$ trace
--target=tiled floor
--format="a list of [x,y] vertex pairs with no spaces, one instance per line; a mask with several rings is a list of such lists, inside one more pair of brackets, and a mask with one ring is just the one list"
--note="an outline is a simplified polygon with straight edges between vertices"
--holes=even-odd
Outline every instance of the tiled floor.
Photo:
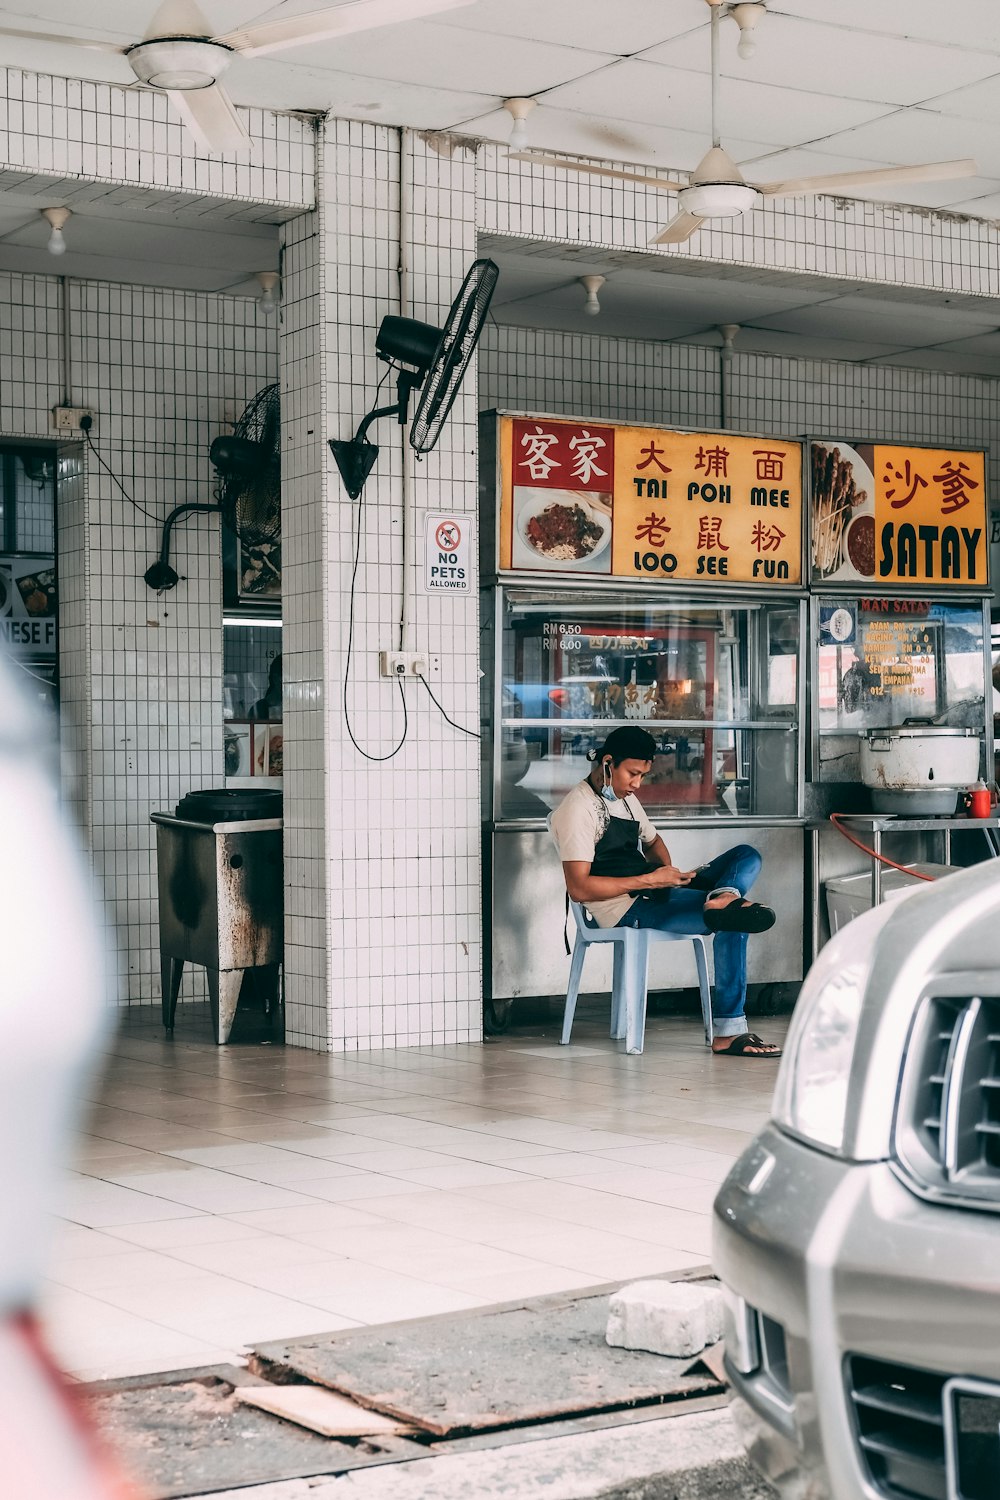
[[[200,1006],[181,1010],[173,1043],[166,1040],[153,1011],[125,1017],[78,1156],[46,1299],[53,1341],[67,1369],[93,1379],[239,1358],[246,1343],[448,1311],[702,1264],[709,1256],[709,1213],[715,1186],[767,1113],[776,1064],[710,1057],[695,1022],[650,1018],[644,1056],[628,1057],[607,1038],[603,1011],[580,1015],[571,1048],[559,1048],[554,1026],[493,1040],[483,1047],[428,1048],[330,1057],[272,1046],[214,1047]],[[766,1035],[780,1038],[784,1023],[768,1022]]]

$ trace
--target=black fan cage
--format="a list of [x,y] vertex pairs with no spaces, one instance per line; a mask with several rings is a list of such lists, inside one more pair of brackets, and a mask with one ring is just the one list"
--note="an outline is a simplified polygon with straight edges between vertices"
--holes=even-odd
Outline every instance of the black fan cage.
[[467,368],[479,341],[499,275],[499,267],[490,259],[479,259],[470,269],[451,309],[432,363],[424,382],[410,431],[410,444],[419,455],[431,451],[435,445],[456,398]]
[[234,436],[253,447],[247,450],[247,461],[222,477],[217,491],[224,522],[247,546],[256,547],[275,542],[280,535],[281,523],[280,456],[280,410],[279,387],[277,382],[261,390],[248,405],[236,425]]

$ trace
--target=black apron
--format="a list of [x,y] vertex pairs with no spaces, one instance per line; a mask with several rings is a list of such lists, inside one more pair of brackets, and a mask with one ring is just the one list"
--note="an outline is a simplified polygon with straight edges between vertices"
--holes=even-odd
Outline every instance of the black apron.
[[[617,818],[608,813],[608,824],[596,845],[590,873],[597,876],[624,877],[641,874],[651,868],[641,850],[639,825],[626,799],[624,803],[629,819]],[[598,792],[594,791],[604,810],[607,804]],[[594,790],[588,779],[588,785]]]
[[[607,812],[607,826],[596,844],[590,871],[590,875],[621,877],[642,874],[651,868],[641,850],[639,825],[627,801],[624,801],[628,819],[616,818]],[[564,925],[564,943],[567,954],[571,951],[568,932],[569,896],[566,892],[566,919]],[[608,811],[606,802],[594,788],[588,777],[587,784],[601,803],[602,811]],[[584,918],[588,926],[598,925],[584,906]]]

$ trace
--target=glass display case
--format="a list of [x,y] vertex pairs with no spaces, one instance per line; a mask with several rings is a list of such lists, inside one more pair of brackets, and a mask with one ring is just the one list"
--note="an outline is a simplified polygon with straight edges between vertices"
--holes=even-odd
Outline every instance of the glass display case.
[[926,599],[860,597],[815,599],[816,670],[813,675],[812,780],[842,782],[859,780],[859,746],[862,733],[921,720],[957,728],[986,729],[989,619],[983,600],[942,602]]
[[537,591],[509,587],[496,591],[496,688],[493,704],[493,804],[495,821],[542,819],[591,768],[587,757],[615,727],[636,722],[653,734],[658,749],[640,797],[654,818],[799,817],[800,813],[799,742],[802,688],[800,662],[804,607],[798,600],[712,604],[699,600],[647,598],[633,590],[619,595]]

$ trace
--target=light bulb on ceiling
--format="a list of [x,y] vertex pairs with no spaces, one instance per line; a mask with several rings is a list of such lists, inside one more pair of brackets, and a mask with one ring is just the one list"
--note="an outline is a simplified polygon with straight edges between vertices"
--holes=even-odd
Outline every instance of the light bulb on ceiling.
[[583,309],[585,315],[596,316],[600,314],[601,308],[598,296],[599,289],[605,284],[606,278],[602,275],[596,274],[578,278],[586,290],[587,294]]
[[276,290],[279,280],[278,272],[266,271],[257,273],[256,278],[261,288],[257,301],[260,311],[266,316],[273,316],[277,310],[277,303]]
[[740,3],[731,4],[727,13],[736,21],[740,31],[740,40],[737,47],[737,54],[742,60],[747,60],[754,56],[757,49],[755,32],[758,24],[766,13],[766,7],[762,0],[740,0]]
[[71,216],[71,211],[64,207],[49,207],[39,211],[49,225],[51,230],[47,245],[49,253],[56,256],[64,254],[67,248],[65,239],[62,232],[63,227]]
[[525,97],[515,97],[503,101],[503,108],[511,115],[513,123],[509,138],[509,145],[511,149],[519,151],[528,145],[527,117],[536,106],[536,100]]

